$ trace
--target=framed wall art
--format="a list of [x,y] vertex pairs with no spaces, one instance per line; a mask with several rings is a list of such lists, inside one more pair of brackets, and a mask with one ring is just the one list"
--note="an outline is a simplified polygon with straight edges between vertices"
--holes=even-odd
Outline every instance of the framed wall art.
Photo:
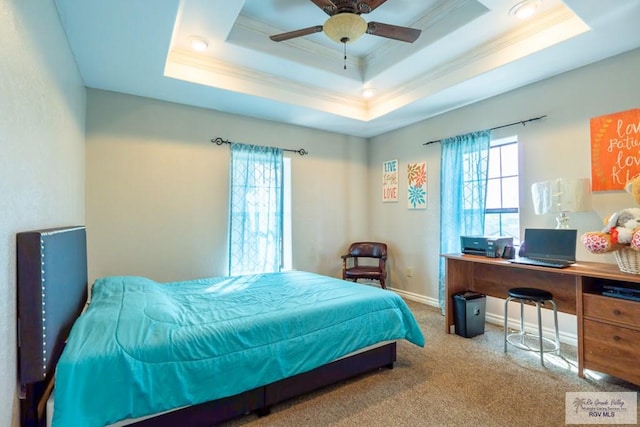
[[408,209],[426,209],[427,205],[427,183],[426,162],[420,162],[416,163],[409,163],[407,167],[407,178],[408,186],[407,193]]
[[382,202],[398,202],[398,159],[383,162],[382,189]]
[[595,117],[590,120],[591,148],[592,191],[600,191],[623,190],[626,183],[640,174],[640,108]]

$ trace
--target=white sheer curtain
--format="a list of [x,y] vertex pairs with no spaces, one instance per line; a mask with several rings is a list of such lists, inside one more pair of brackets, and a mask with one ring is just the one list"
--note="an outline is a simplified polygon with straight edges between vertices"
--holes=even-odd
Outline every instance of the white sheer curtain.
[[280,271],[282,267],[283,237],[283,159],[282,150],[277,148],[233,143],[231,147],[230,194],[229,275],[249,274]]

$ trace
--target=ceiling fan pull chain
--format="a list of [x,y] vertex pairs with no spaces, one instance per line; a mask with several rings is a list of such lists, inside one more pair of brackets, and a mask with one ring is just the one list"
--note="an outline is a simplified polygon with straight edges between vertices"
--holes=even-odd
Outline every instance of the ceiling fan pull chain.
[[344,70],[348,69],[347,68],[347,45],[346,41],[343,42],[344,48]]

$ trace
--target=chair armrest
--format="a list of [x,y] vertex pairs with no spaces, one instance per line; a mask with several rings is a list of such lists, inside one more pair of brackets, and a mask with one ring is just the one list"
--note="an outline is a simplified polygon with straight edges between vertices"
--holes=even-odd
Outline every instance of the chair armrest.
[[341,255],[341,258],[344,260],[348,258],[352,258],[353,256],[349,254],[345,254],[347,255]]

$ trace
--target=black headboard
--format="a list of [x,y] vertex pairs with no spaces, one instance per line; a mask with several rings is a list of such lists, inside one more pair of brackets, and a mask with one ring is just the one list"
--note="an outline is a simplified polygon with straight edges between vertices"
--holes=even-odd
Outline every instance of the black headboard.
[[19,381],[22,386],[39,382],[52,377],[72,325],[81,312],[87,300],[86,228],[81,226],[50,229],[17,233],[17,282],[18,286],[17,299],[18,329],[18,371]]

